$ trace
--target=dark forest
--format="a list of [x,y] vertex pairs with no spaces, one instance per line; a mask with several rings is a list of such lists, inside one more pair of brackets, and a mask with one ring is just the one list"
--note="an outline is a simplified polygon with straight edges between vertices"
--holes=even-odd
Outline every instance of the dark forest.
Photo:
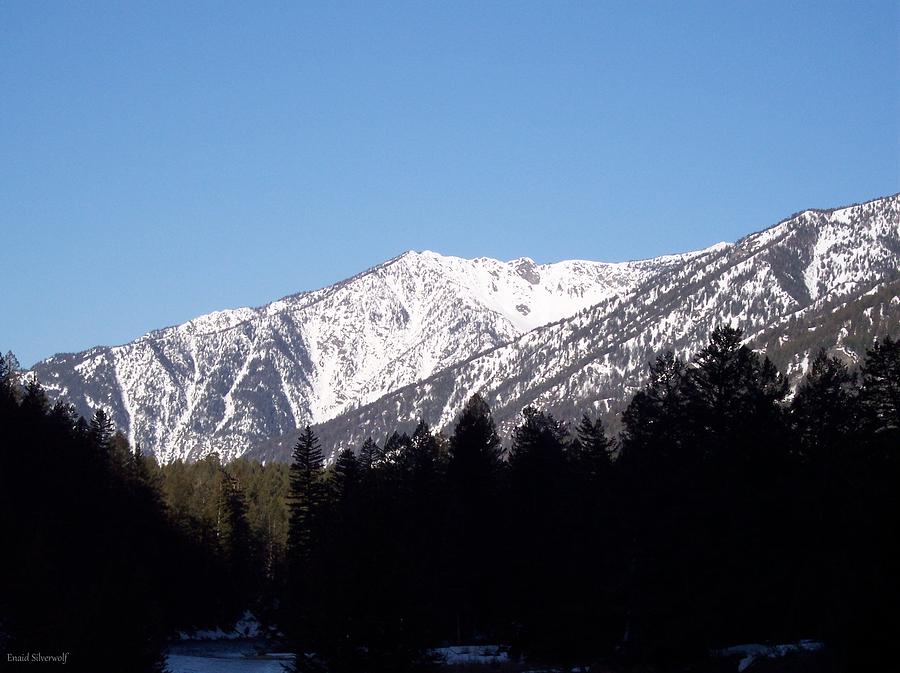
[[370,439],[326,464],[314,427],[301,429],[290,465],[237,460],[223,465],[215,455],[198,462],[160,465],[117,432],[101,408],[87,421],[62,401],[51,406],[37,380],[21,385],[12,356],[2,362],[0,386],[0,651],[71,651],[68,670],[151,672],[164,670],[166,644],[178,631],[232,623],[247,608],[278,629],[298,671],[424,671],[436,667],[429,649],[448,643],[503,642],[512,656],[556,666],[593,665],[597,671],[716,671],[711,652],[740,642],[823,641],[822,671],[878,670],[896,640],[896,609],[900,602],[900,342],[886,338],[874,345],[858,368],[820,351],[795,393],[771,361],[742,345],[740,331],[720,327],[703,350],[685,363],[668,352],[650,364],[649,380],[624,409],[617,437],[592,415],[567,424],[535,407],[525,408],[508,446],[503,446],[486,403],[475,394],[445,436],[421,421],[414,432]]

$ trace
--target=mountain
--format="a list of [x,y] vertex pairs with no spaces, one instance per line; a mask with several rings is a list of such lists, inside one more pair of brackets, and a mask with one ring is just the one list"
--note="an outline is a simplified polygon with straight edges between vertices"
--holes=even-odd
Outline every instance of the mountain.
[[[900,194],[847,208],[805,211],[731,245],[721,245],[677,259],[674,263],[646,267],[647,274],[631,288],[606,298],[575,315],[537,329],[326,422],[319,428],[325,447],[358,447],[368,434],[379,440],[400,423],[400,429],[410,429],[420,417],[438,428],[449,428],[468,396],[478,391],[489,403],[504,435],[508,436],[523,406],[535,405],[569,421],[588,411],[615,423],[616,413],[645,380],[648,362],[663,350],[671,349],[684,359],[704,346],[716,325],[727,324],[741,328],[750,347],[766,351],[795,384],[817,348],[825,347],[856,363],[875,339],[886,334],[900,337]],[[286,458],[293,437],[287,436],[259,447],[254,453],[262,458]]]
[[275,436],[292,433],[299,424],[323,422],[482,352],[509,342],[541,325],[561,319],[598,302],[630,292],[649,275],[682,263],[692,255],[676,255],[653,260],[612,264],[576,260],[541,266],[526,258],[505,262],[484,258],[470,260],[411,251],[338,284],[320,290],[293,295],[259,308],[243,308],[212,313],[180,325],[155,331],[127,344],[50,357],[32,368],[51,398],[66,397],[82,415],[102,406],[134,442],[166,461],[178,458],[195,459],[215,450],[228,460]]
[[408,427],[421,416],[439,428],[447,428],[472,392],[486,396],[506,433],[525,404],[537,404],[568,420],[587,410],[614,418],[615,409],[642,383],[648,360],[667,347],[685,357],[703,346],[715,324],[730,323],[743,329],[751,346],[771,350],[778,364],[798,376],[812,350],[822,345],[841,349],[849,359],[858,359],[875,334],[897,333],[900,254],[900,194],[845,208],[806,211],[740,241],[690,253],[626,263],[571,261],[540,265],[527,258],[504,262],[486,258],[470,260],[411,251],[331,287],[290,296],[262,307],[215,312],[177,326],[154,331],[130,343],[47,358],[32,369],[52,398],[65,397],[84,415],[103,405],[131,440],[164,460],[195,459],[216,450],[226,459],[245,454],[285,459],[299,424],[318,423],[328,447],[358,446],[367,435],[380,438],[398,422]]

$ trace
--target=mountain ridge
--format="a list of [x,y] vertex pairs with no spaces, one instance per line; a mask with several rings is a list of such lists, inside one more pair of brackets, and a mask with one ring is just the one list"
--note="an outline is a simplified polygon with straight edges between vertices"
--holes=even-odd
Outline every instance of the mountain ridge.
[[[584,403],[591,398],[568,379],[587,376],[584,370],[601,355],[613,353],[617,372],[608,372],[606,394],[593,395],[595,403],[604,398],[620,405],[640,384],[646,363],[658,352],[672,346],[682,358],[701,348],[715,323],[733,323],[733,316],[720,305],[712,304],[706,318],[695,311],[690,322],[705,324],[691,339],[670,331],[649,349],[645,343],[640,355],[623,364],[623,353],[615,354],[617,338],[625,351],[643,331],[651,329],[661,318],[680,309],[711,282],[712,276],[698,276],[695,270],[673,268],[660,274],[686,274],[686,281],[672,282],[668,288],[659,276],[649,279],[633,293],[656,292],[654,310],[637,322],[634,318],[624,321],[625,334],[620,332],[621,324],[602,331],[611,341],[602,348],[596,344],[584,346],[583,330],[597,329],[598,317],[589,318],[582,327],[575,326],[568,343],[553,343],[555,325],[548,325],[516,339],[516,345],[506,344],[467,360],[423,382],[412,384],[356,412],[328,421],[320,427],[325,444],[340,448],[358,446],[365,434],[352,428],[367,428],[377,440],[398,418],[400,427],[411,428],[417,413],[438,428],[446,428],[464,401],[458,391],[436,395],[441,399],[429,401],[429,395],[449,385],[448,380],[465,382],[460,388],[482,393],[490,403],[502,429],[508,434],[521,407],[534,403],[571,421],[582,411],[610,412],[615,403],[598,410]],[[858,300],[859,296],[888,286],[894,294],[886,301],[893,312],[874,328],[859,317],[852,329],[860,333],[870,330],[869,336],[900,333],[896,276],[900,261],[900,201],[897,196],[826,212],[811,210],[743,238],[729,248],[710,251],[709,260],[715,274],[724,275],[756,258],[760,268],[777,260],[773,273],[781,282],[772,284],[773,289],[784,290],[781,285],[794,286],[767,299],[780,298],[786,309],[772,313],[771,307],[762,306],[768,320],[751,320],[744,325],[746,342],[762,350],[775,345],[760,338],[772,322],[815,311],[817,306],[844,297],[846,305]],[[809,269],[818,258],[800,259],[802,248],[796,244],[812,232],[829,253],[836,243],[818,237],[836,223],[824,221],[835,213],[855,208],[865,211],[872,203],[885,206],[879,223],[864,222],[860,235],[872,228],[887,235],[887,246],[859,259],[859,273],[848,280],[836,274],[834,286],[815,299],[791,277],[798,272],[785,262],[785,255],[794,254],[796,262]],[[582,347],[581,356],[568,358],[565,366],[547,374],[547,368],[528,361],[530,342],[537,343],[537,362],[545,362],[557,353]],[[517,393],[514,382],[521,371],[534,372],[543,369],[544,381],[535,386],[533,379]],[[257,451],[258,456],[284,459],[288,439]],[[835,330],[826,330],[804,355],[817,346],[840,346]],[[572,327],[583,314],[604,313],[597,305],[559,323]],[[796,382],[799,372],[796,363],[781,362]],[[512,350],[513,364],[504,369],[501,352]],[[823,255],[828,263],[841,261],[840,254]],[[491,375],[478,375],[479,363]],[[613,300],[628,305],[630,297]],[[488,379],[496,379],[499,383],[491,389]],[[576,400],[576,404],[564,405],[563,400]],[[839,229],[852,223],[836,222]],[[850,289],[842,292],[839,288],[849,283]],[[387,416],[379,406],[392,409]],[[780,227],[787,222],[793,223],[791,228]],[[616,306],[606,311],[615,314]],[[773,259],[760,259],[761,254]]]
[[[496,376],[518,380],[530,371],[540,380],[530,395],[522,385],[497,386],[500,417],[524,400],[558,402],[553,393],[536,390],[552,381],[576,403],[588,399],[586,384],[567,380],[607,376],[609,397],[626,394],[634,387],[620,385],[622,376],[637,377],[633,353],[654,350],[635,336],[661,319],[707,323],[737,316],[742,301],[752,308],[748,326],[758,332],[783,317],[788,308],[804,310],[834,291],[838,282],[889,281],[890,269],[900,266],[897,195],[840,208],[808,209],[732,243],[719,243],[701,250],[625,262],[569,260],[539,265],[526,256],[505,262],[485,257],[469,259],[410,250],[328,287],[291,294],[256,308],[242,307],[211,312],[177,325],[154,330],[126,344],[52,356],[32,368],[52,397],[68,397],[82,414],[104,405],[131,439],[165,460],[198,458],[215,449],[227,459],[250,452],[283,458],[283,448],[276,451],[271,439],[292,434],[303,422],[345,424],[360,410],[422,389],[422,399],[403,402],[424,410],[430,386],[445,385],[446,371],[465,371],[462,386],[443,402],[437,425],[445,426],[464,397],[487,384],[471,368],[489,367]],[[690,340],[677,331],[661,329],[657,335],[687,354],[703,334],[702,328]],[[597,329],[613,336],[632,335],[618,346],[597,339]],[[519,364],[512,366],[491,361],[500,351]],[[603,351],[608,355],[604,366],[588,365]],[[344,436],[335,446],[351,445],[358,437]],[[869,241],[871,250],[860,254],[862,241]],[[701,307],[700,295],[712,298]]]
[[[433,370],[518,335],[533,326],[567,313],[557,306],[564,303],[575,310],[634,281],[629,275],[635,264],[609,265],[583,262],[523,267],[490,259],[468,260],[410,251],[331,287],[287,296],[256,309],[241,308],[209,313],[173,327],[154,330],[122,346],[98,347],[74,354],[52,356],[32,368],[52,397],[67,396],[83,414],[98,406],[109,407],[118,426],[129,429],[129,438],[155,451],[161,442],[184,444],[205,440],[211,449],[212,438],[236,422],[235,445],[224,452],[239,455],[246,447],[235,446],[247,428],[247,414],[233,403],[242,379],[253,378],[253,350],[259,341],[280,364],[262,363],[270,368],[266,381],[251,382],[254,388],[267,388],[246,393],[257,398],[246,403],[256,408],[268,406],[262,398],[281,392],[274,411],[278,417],[255,433],[257,438],[309,416],[319,419],[360,399],[375,397],[400,383],[428,376]],[[339,353],[343,360],[335,366],[334,351],[346,341],[348,353],[358,346],[373,362]],[[379,333],[367,341],[352,326],[363,323]],[[163,432],[135,426],[151,417],[162,422]],[[338,385],[350,379],[355,388],[343,399]],[[181,457],[192,450],[162,451],[162,458]],[[232,362],[216,371],[218,359],[232,358]],[[471,274],[479,275],[480,285],[470,279]],[[334,374],[334,366],[348,370]],[[523,276],[539,274],[529,281]]]

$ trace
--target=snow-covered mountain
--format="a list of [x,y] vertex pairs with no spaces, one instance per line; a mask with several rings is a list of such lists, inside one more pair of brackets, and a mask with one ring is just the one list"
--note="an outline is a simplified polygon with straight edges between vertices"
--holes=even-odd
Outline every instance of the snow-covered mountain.
[[[646,274],[631,288],[607,298],[569,318],[535,330],[358,409],[353,409],[321,426],[320,433],[329,448],[356,447],[369,435],[380,439],[397,426],[409,430],[420,417],[439,428],[449,428],[468,396],[479,391],[491,406],[503,434],[508,435],[523,407],[533,404],[563,419],[576,419],[585,411],[615,419],[615,414],[644,381],[648,363],[658,353],[669,348],[685,359],[704,346],[716,325],[729,324],[743,329],[750,346],[768,352],[778,366],[798,380],[814,351],[823,346],[857,362],[876,338],[887,333],[900,337],[900,195],[846,208],[806,211],[731,245],[720,245],[664,265],[645,267]],[[287,457],[290,436],[257,449],[261,457]]]
[[[366,435],[381,436],[397,422],[412,423],[421,416],[440,428],[450,424],[465,400],[476,391],[485,395],[507,430],[523,405],[537,403],[568,419],[590,409],[606,413],[641,384],[647,360],[667,346],[686,356],[704,344],[712,327],[725,321],[744,328],[750,342],[779,351],[784,366],[800,372],[811,347],[842,343],[855,358],[873,333],[897,329],[897,279],[900,266],[900,195],[845,209],[805,212],[733,244],[721,244],[697,252],[615,264],[584,261],[539,265],[527,258],[506,262],[485,258],[470,260],[412,251],[331,287],[290,296],[262,307],[217,312],[146,335],[128,344],[54,356],[33,369],[52,397],[65,396],[83,413],[103,405],[132,440],[164,460],[199,457],[215,449],[226,459],[252,451],[258,456],[285,457],[299,424],[319,423],[329,447],[358,445]],[[794,353],[789,344],[806,344]]]
[[409,252],[329,288],[290,296],[259,308],[243,308],[212,313],[180,325],[155,331],[123,346],[94,348],[81,353],[57,355],[37,364],[33,370],[52,398],[64,396],[84,415],[101,406],[111,411],[114,422],[146,450],[153,451],[162,460],[196,458],[214,450],[226,458],[236,457],[262,441],[294,430],[299,424],[319,423],[513,339],[541,325],[561,319],[595,303],[628,293],[650,274],[681,263],[692,255],[616,264],[581,261],[539,265],[526,258],[505,262],[484,258],[469,260],[426,252]]

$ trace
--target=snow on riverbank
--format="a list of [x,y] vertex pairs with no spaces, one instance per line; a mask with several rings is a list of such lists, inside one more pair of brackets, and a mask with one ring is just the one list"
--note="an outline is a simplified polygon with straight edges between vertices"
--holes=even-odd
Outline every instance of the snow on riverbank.
[[802,640],[796,643],[772,645],[758,644],[747,644],[734,646],[716,651],[716,655],[727,658],[741,656],[737,669],[739,673],[744,671],[760,658],[780,658],[792,653],[807,651],[814,652],[823,649],[823,643],[810,640]]
[[250,655],[233,657],[227,657],[212,655],[204,656],[194,655],[168,654],[166,661],[168,670],[172,673],[284,673],[284,666],[292,661],[294,655],[282,654],[268,654],[261,656]]
[[448,665],[477,664],[494,664],[505,663],[509,661],[508,654],[500,649],[497,645],[480,646],[472,645],[462,645],[434,649],[430,651]]
[[277,635],[277,629],[271,628],[267,630],[251,612],[246,611],[232,628],[226,631],[220,628],[178,633],[180,639],[169,647],[166,658],[167,669],[172,673],[283,673],[285,665],[292,661],[293,654],[266,651],[273,645],[271,637]]
[[237,621],[232,629],[226,632],[219,627],[214,630],[199,630],[191,632],[179,632],[179,638],[183,641],[227,640],[252,639],[262,637],[263,633],[262,627],[258,619],[249,611],[245,611],[239,620]]

